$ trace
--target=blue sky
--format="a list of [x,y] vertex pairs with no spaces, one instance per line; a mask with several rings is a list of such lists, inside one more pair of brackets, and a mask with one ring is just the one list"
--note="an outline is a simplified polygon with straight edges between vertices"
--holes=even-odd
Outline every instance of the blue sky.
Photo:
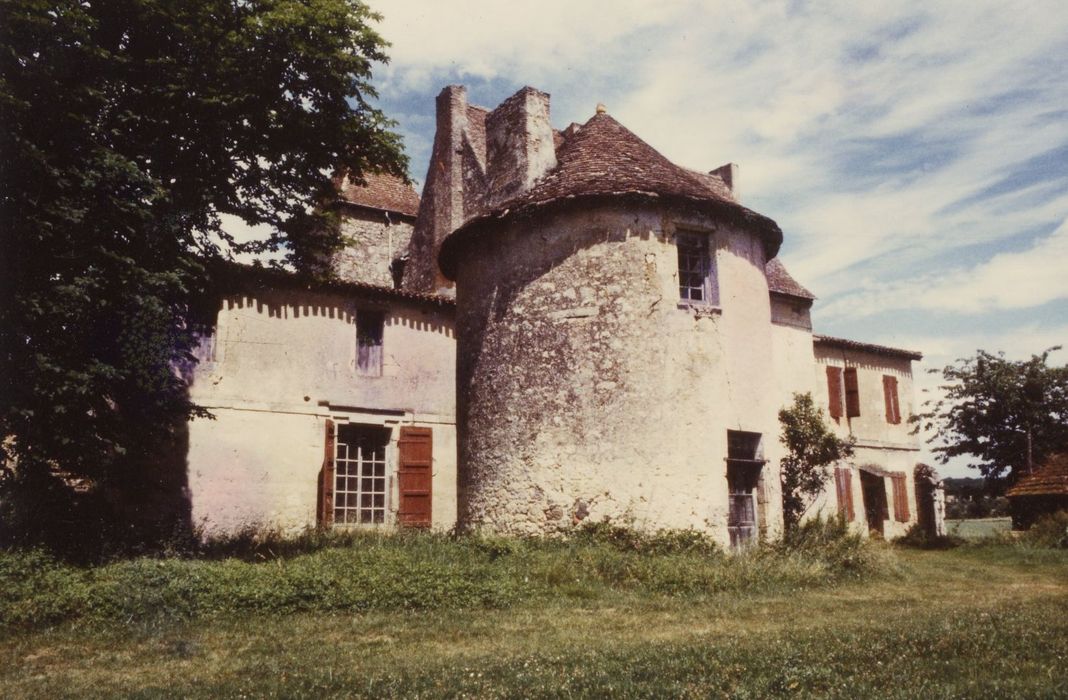
[[[602,101],[614,117],[677,163],[704,171],[731,161],[739,164],[743,203],[779,222],[786,235],[781,257],[796,278],[819,295],[813,316],[818,332],[920,350],[926,354],[920,370],[943,365],[980,348],[1022,358],[1068,340],[1068,11],[1060,2],[626,2],[421,2],[370,0],[384,16],[378,30],[392,43],[390,64],[375,70],[381,106],[398,122],[412,160],[412,178],[423,181],[433,135],[435,95],[448,83],[466,84],[471,102],[492,107],[525,84],[550,92],[555,126],[587,120]],[[941,468],[945,475],[967,475],[962,463]],[[921,371],[921,387],[935,386]]]

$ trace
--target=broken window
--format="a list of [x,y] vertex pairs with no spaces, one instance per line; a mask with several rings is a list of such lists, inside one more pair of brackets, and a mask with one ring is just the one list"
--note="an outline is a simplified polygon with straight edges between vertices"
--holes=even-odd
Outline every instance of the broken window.
[[680,232],[676,235],[679,275],[678,273],[680,301],[691,303],[714,305],[718,303],[714,262],[710,250],[710,235],[690,232]]
[[743,547],[756,541],[762,519],[758,501],[761,485],[762,468],[765,462],[762,457],[761,434],[741,431],[728,431],[727,479],[728,483],[728,529],[731,547],[736,548]]
[[338,426],[335,445],[333,504],[333,523],[337,525],[348,524],[379,524],[385,521],[387,493],[386,452],[390,434],[389,429],[378,426],[343,424]]
[[356,319],[357,333],[357,374],[364,376],[382,376],[382,365],[383,335],[385,314],[380,311],[358,310]]
[[883,375],[883,382],[886,417],[887,422],[891,424],[900,424],[901,418],[899,404],[897,378],[890,375]]

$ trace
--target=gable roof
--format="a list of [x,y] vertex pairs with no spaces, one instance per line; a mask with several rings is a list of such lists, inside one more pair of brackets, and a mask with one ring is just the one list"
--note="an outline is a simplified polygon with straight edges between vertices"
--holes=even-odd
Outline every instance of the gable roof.
[[413,217],[418,213],[420,199],[413,186],[393,174],[368,172],[363,175],[366,185],[355,183],[346,175],[340,186],[341,194],[341,201],[348,204],[391,212]]
[[766,274],[770,292],[803,299],[812,300],[816,299],[815,295],[800,284],[790,275],[777,256],[766,263]]
[[1005,492],[1008,497],[1025,496],[1068,495],[1068,451],[1050,457],[1043,466],[1031,474],[1025,475],[1014,485]]
[[754,228],[763,237],[768,257],[774,257],[782,241],[782,231],[774,221],[742,206],[733,200],[720,180],[717,186],[714,176],[699,174],[674,164],[606,113],[598,113],[581,126],[572,125],[560,133],[564,140],[556,151],[557,165],[535,183],[532,188],[481,213],[447,236],[442,246],[439,263],[446,277],[454,277],[457,250],[461,243],[483,231],[487,222],[498,221],[554,203],[601,198],[627,197],[648,200],[668,200],[700,207],[735,222]]

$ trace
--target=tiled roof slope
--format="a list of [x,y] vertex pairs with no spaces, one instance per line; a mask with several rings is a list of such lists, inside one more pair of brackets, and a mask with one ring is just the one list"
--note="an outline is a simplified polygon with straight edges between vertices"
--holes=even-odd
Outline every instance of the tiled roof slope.
[[773,258],[766,263],[766,273],[770,292],[804,299],[813,300],[817,297],[793,279],[778,258]]
[[922,359],[922,353],[914,351],[862,342],[822,335],[814,334],[813,339],[814,344],[868,352],[876,354],[918,361]]
[[686,172],[695,178],[720,197],[726,200],[737,202],[737,200],[734,194],[720,176],[711,173],[707,173],[686,169]]
[[368,173],[363,174],[367,184],[362,186],[353,182],[346,175],[341,187],[342,200],[350,204],[393,212],[412,217],[416,216],[419,206],[419,196],[413,187],[398,177],[387,173]]
[[580,198],[620,196],[668,198],[717,210],[717,214],[755,227],[764,238],[769,257],[773,257],[782,241],[782,232],[774,221],[738,204],[720,187],[712,185],[710,178],[674,164],[606,113],[599,113],[578,128],[573,125],[562,132],[563,142],[556,151],[557,165],[527,191],[471,219],[445,239],[440,259],[443,272],[451,277],[457,245],[491,220],[504,218],[546,204]]
[[1024,496],[1068,495],[1068,452],[1051,456],[1045,464],[1033,473],[1022,477],[1017,483],[1006,492],[1008,497]]

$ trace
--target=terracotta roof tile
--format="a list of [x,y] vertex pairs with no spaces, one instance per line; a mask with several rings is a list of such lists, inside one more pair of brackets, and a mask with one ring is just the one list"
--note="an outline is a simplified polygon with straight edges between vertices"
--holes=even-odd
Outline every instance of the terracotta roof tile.
[[419,203],[419,196],[413,187],[398,177],[387,173],[364,173],[365,185],[354,183],[347,175],[344,179],[341,188],[342,201],[355,205],[388,211],[414,217],[418,213]]
[[1047,460],[1045,464],[1031,474],[1022,476],[1005,494],[1010,497],[1025,496],[1068,495],[1068,452],[1054,455]]
[[817,298],[812,293],[793,279],[777,256],[766,263],[766,273],[770,292],[811,300]]
[[571,125],[561,133],[563,140],[556,153],[557,165],[525,192],[471,219],[445,239],[439,261],[446,276],[450,276],[459,240],[465,240],[490,220],[500,219],[550,203],[568,200],[623,196],[668,199],[715,209],[718,214],[755,227],[763,235],[769,256],[775,256],[782,239],[782,232],[774,221],[737,204],[711,176],[684,169],[674,164],[606,113],[599,113],[580,126]]
[[919,352],[862,342],[822,335],[814,334],[813,339],[814,344],[823,345],[867,352],[918,361],[922,359],[922,354]]

